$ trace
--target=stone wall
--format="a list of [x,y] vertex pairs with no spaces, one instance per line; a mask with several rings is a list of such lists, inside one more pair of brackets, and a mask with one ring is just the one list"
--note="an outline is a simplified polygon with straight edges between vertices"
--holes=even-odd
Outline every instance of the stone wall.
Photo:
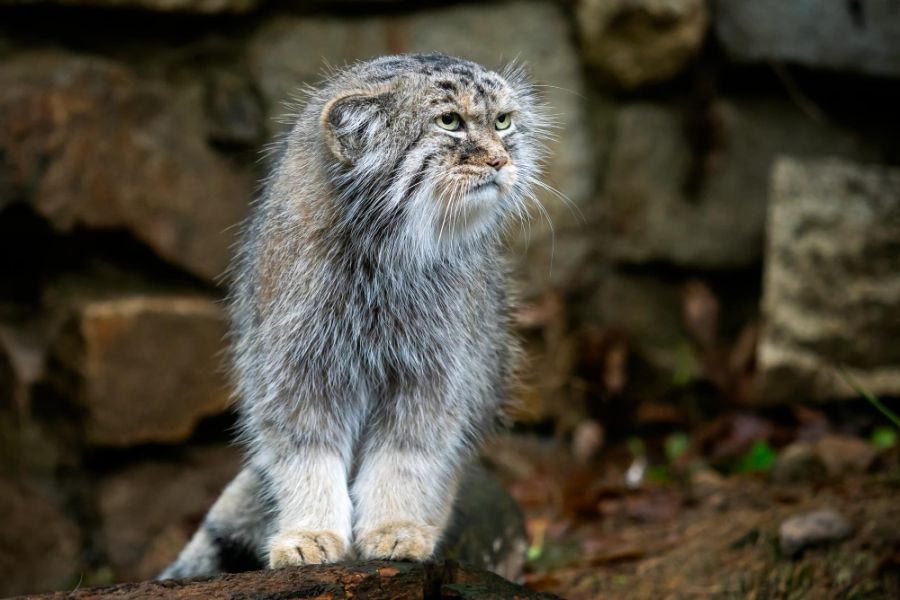
[[532,0],[473,2],[206,0],[0,0],[0,483],[5,527],[0,534],[0,595],[149,577],[173,556],[240,461],[229,439],[228,384],[222,372],[224,272],[235,234],[267,165],[259,157],[299,89],[330,66],[385,53],[439,50],[498,66],[515,59],[526,64],[560,122],[545,178],[564,197],[542,193],[552,225],[539,217],[511,243],[524,301],[517,318],[531,361],[516,419],[567,434],[584,417],[600,418],[614,435],[673,398],[711,393],[716,406],[849,398],[855,393],[833,375],[839,365],[878,394],[900,395],[896,326],[900,319],[897,171],[884,165],[900,164],[899,5],[893,0],[824,3],[679,0]]

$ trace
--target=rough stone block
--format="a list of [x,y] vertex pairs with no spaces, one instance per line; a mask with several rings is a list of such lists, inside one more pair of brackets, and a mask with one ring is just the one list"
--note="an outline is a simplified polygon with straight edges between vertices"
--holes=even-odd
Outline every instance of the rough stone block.
[[29,592],[45,591],[62,587],[74,582],[80,565],[81,540],[78,528],[60,509],[56,502],[41,491],[29,488],[21,483],[0,478],[0,512],[3,516],[3,526],[0,531],[0,595],[5,596]]
[[[722,135],[708,157],[693,157],[683,118],[677,111],[659,104],[641,103],[624,106],[616,117],[602,202],[602,218],[609,255],[617,261],[636,264],[662,262],[681,266],[718,269],[755,265],[762,257],[768,174],[778,153],[789,153],[802,156],[866,156],[872,153],[854,133],[836,126],[824,127],[806,117],[796,106],[772,100],[721,100],[713,108]],[[689,183],[694,160],[704,160],[703,177],[692,187]]]
[[103,59],[55,52],[17,54],[0,65],[0,152],[0,209],[15,202],[25,202],[61,234],[80,228],[104,230],[125,229],[168,261],[200,277],[212,279],[222,274],[229,260],[234,233],[232,226],[243,218],[252,195],[252,185],[248,178],[215,154],[206,143],[202,116],[174,100],[174,92],[163,84],[142,78],[124,65]]
[[808,161],[782,157],[773,170],[764,279],[763,326],[758,351],[759,401],[843,398],[859,396],[837,372],[836,367],[844,368],[863,388],[876,395],[900,395],[900,261],[900,170],[895,168],[863,166],[835,159]]
[[174,559],[225,486],[240,469],[240,451],[235,447],[212,446],[191,448],[171,459],[160,458],[142,461],[110,474],[99,482],[97,494],[104,546],[117,581],[134,581],[154,578]]
[[209,14],[232,13],[246,13],[256,8],[261,4],[261,0],[0,0],[0,5],[23,5],[46,4],[51,5],[99,7],[109,9],[119,8],[132,10],[137,9],[161,12]]
[[191,580],[175,580],[144,582],[27,597],[34,600],[120,600],[197,599],[224,600],[240,598],[269,599],[276,598],[334,600],[349,598],[364,598],[368,600],[419,600],[426,598],[437,600],[492,600],[501,598],[513,600],[550,600],[557,597],[547,593],[537,592],[510,582],[494,574],[450,561],[426,563],[371,561],[357,561],[337,564],[309,565],[302,567],[252,572]]
[[716,0],[714,29],[725,50],[739,60],[751,62],[768,61],[784,61],[815,67],[894,77],[900,76],[900,5],[894,0],[827,1],[819,0]]
[[221,361],[225,323],[219,306],[213,300],[197,296],[146,296],[134,295],[121,298],[79,301],[70,320],[55,345],[50,377],[62,386],[61,393],[71,395],[83,413],[83,425],[87,443],[94,445],[127,446],[141,443],[182,441],[190,435],[199,418],[223,412],[229,396]]
[[709,16],[705,0],[583,0],[577,4],[576,16],[584,50],[585,60],[623,88],[632,89],[669,79],[677,75],[692,57],[698,53],[704,40]]

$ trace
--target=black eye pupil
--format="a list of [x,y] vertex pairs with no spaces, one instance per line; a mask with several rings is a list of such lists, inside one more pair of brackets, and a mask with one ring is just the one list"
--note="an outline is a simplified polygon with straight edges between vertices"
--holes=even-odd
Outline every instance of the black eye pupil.
[[454,121],[453,115],[451,114],[446,114],[442,115],[442,122],[446,125],[451,125]]

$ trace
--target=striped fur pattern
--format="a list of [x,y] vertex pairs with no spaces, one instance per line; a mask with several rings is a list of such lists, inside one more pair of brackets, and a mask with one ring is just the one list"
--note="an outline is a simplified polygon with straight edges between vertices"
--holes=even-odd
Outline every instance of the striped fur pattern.
[[518,345],[511,331],[503,242],[505,229],[525,219],[532,203],[547,124],[534,90],[518,67],[498,74],[466,60],[432,54],[383,57],[333,73],[321,87],[311,90],[290,131],[280,144],[273,171],[245,229],[233,273],[233,360],[242,431],[250,463],[212,508],[202,528],[163,577],[200,575],[223,571],[222,539],[272,567],[331,562],[350,557],[421,560],[432,555],[446,525],[457,490],[460,465],[495,422],[514,376]]

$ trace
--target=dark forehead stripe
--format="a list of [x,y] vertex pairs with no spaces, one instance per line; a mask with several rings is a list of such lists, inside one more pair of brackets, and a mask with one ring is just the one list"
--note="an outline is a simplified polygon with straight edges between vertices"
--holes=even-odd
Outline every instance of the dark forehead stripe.
[[411,58],[423,64],[430,66],[436,70],[441,71],[447,70],[452,72],[456,68],[465,68],[469,69],[476,68],[480,68],[476,64],[466,60],[436,53],[434,54],[423,54],[411,55]]
[[448,72],[463,78],[474,80],[476,76],[475,71],[467,66],[463,65],[454,65],[448,69]]
[[[416,72],[432,77],[443,75],[451,75],[456,82],[475,89],[479,95],[484,95],[487,89],[494,90],[504,87],[504,81],[495,73],[485,69],[476,63],[463,59],[436,53],[390,56],[377,59],[368,64],[379,67],[380,72],[371,77],[371,80],[384,81],[405,73]],[[443,89],[450,91],[445,83],[452,83],[445,79],[437,84]],[[453,89],[458,92],[458,88]]]
[[470,77],[474,77],[476,72],[486,73],[482,67],[470,61],[441,54],[415,54],[405,57],[407,61],[405,65],[399,64],[390,64],[388,68],[398,68],[402,67],[409,68],[417,65],[423,69],[428,69],[434,72],[446,72],[458,75],[462,75]]
[[505,85],[505,81],[498,77],[495,73],[491,72],[486,72],[484,76],[481,81],[488,89],[495,90],[502,89]]
[[473,98],[487,113],[491,111],[491,107],[497,105],[508,86],[504,79],[498,74],[470,61],[437,53],[385,56],[366,63],[360,63],[360,67],[370,71],[364,75],[368,81],[380,84],[413,73],[424,74],[438,95],[427,100],[429,106],[457,103],[461,95],[472,94]]
[[379,62],[384,66],[390,68],[395,68],[400,67],[404,65],[408,62],[408,59],[401,57],[386,57]]
[[371,75],[370,78],[373,81],[379,83],[383,83],[391,80],[397,77],[397,73],[389,73],[385,74],[379,74]]

